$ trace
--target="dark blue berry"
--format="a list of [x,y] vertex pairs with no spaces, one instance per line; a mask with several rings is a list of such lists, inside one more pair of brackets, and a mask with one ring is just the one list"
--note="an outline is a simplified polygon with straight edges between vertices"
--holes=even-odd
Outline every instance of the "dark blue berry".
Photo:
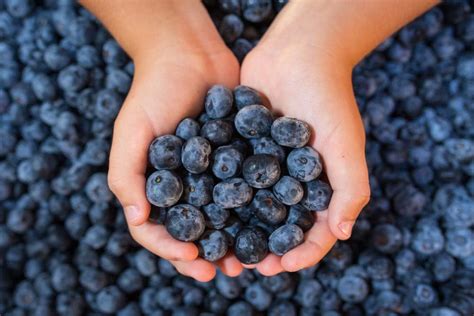
[[172,172],[167,170],[160,170],[156,171],[149,176],[146,183],[146,193],[148,201],[152,204],[159,207],[168,207],[173,205],[177,203],[183,193],[183,184],[180,178]]
[[205,220],[203,215],[200,210],[193,206],[188,204],[179,204],[169,209],[166,220],[166,227],[168,232],[176,239],[182,241],[195,241],[201,236],[204,231],[205,227]]

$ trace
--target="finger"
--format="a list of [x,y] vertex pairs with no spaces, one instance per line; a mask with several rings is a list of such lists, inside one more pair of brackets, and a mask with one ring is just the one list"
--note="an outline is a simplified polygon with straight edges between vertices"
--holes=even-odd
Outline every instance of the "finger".
[[170,261],[180,273],[187,276],[191,277],[198,281],[203,282],[209,282],[214,278],[216,274],[216,270],[215,266],[211,263],[200,258],[190,262],[176,261]]
[[284,269],[282,265],[281,264],[281,257],[277,256],[274,254],[268,254],[265,258],[264,260],[257,264],[257,269],[262,275],[267,276],[271,276],[275,275],[284,271]]
[[321,152],[324,160],[328,178],[333,190],[333,194],[328,209],[328,220],[329,226],[333,234],[339,239],[347,239],[351,236],[353,227],[358,216],[362,209],[369,202],[370,191],[367,166],[365,158],[365,142],[356,137],[348,143],[349,135],[362,134],[363,138],[363,131],[358,130],[358,126],[351,129],[350,127],[342,127],[334,132],[328,140],[327,144],[331,143],[331,146],[325,146]]
[[130,107],[124,106],[121,111],[114,125],[113,139],[110,156],[108,178],[109,187],[117,197],[124,208],[125,214],[127,221],[130,225],[139,225],[145,222],[149,215],[150,207],[145,194],[145,172],[147,164],[147,157],[148,147],[153,138],[153,131],[151,127],[147,125],[148,119],[142,111],[131,111]]
[[175,239],[168,233],[163,225],[158,225],[146,222],[138,226],[129,225],[130,233],[134,239],[136,241],[144,247],[155,254],[167,260],[176,260],[191,261],[196,259],[198,255],[198,248],[192,243],[182,242]]
[[320,261],[329,251],[335,243],[337,239],[332,233],[327,222],[328,212],[324,211],[322,212],[318,212],[318,218],[315,224],[307,234],[304,243],[284,255],[281,259],[281,263],[284,269],[289,272],[294,272],[314,265]]
[[243,267],[241,263],[238,260],[232,253],[228,253],[225,257],[218,261],[216,264],[224,274],[230,277],[235,277],[239,275],[243,271]]

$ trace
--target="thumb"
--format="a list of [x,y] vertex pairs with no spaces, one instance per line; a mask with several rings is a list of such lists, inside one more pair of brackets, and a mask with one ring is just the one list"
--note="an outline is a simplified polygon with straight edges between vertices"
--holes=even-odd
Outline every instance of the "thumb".
[[[358,216],[364,206],[368,203],[370,195],[370,188],[368,178],[368,171],[365,156],[365,144],[363,130],[340,127],[332,136],[322,153],[323,158],[326,165],[327,175],[333,191],[330,203],[328,209],[328,221],[331,232],[339,239],[345,240],[351,236],[353,227]],[[353,137],[357,135],[362,137]]]
[[153,132],[146,114],[138,107],[133,108],[124,104],[120,113],[115,122],[109,164],[108,182],[110,188],[119,200],[123,207],[127,221],[131,225],[139,225],[144,223],[148,218],[150,210],[150,205],[147,200],[145,193],[145,173],[147,165],[147,160],[148,146],[153,138]]

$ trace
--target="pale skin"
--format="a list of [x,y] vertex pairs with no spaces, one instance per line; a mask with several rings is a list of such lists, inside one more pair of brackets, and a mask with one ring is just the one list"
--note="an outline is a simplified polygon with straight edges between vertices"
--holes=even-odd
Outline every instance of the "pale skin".
[[202,109],[203,99],[208,88],[214,84],[224,84],[231,89],[239,84],[248,85],[260,91],[268,98],[274,112],[306,121],[314,128],[310,145],[321,153],[328,179],[334,191],[328,210],[317,214],[317,222],[306,235],[304,243],[281,257],[269,255],[260,263],[245,268],[255,268],[264,275],[274,275],[283,271],[296,271],[317,264],[339,239],[344,241],[350,237],[355,220],[369,200],[370,192],[365,154],[365,134],[352,89],[351,76],[352,69],[360,60],[388,36],[436,4],[433,0],[414,1],[410,0],[361,0],[355,1],[293,0],[282,10],[257,46],[245,59],[241,67],[220,37],[204,7],[198,0],[115,0],[81,0],[82,4],[97,16],[111,32],[135,63],[135,74],[131,89],[115,123],[109,170],[109,186],[123,206],[131,235],[139,243],[153,253],[170,261],[180,273],[202,281],[211,280],[215,275],[217,266],[225,274],[236,277],[244,268],[231,253],[215,264],[200,259],[195,244],[175,241],[162,226],[152,224],[147,221],[150,208],[145,196],[145,175],[148,146],[156,136],[174,132],[176,125],[185,117],[197,115]]

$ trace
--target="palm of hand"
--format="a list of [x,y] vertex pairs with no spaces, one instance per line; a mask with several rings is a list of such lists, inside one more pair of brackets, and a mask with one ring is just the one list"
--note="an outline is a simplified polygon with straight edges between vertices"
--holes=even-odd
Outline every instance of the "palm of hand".
[[264,275],[273,275],[283,271],[296,271],[313,265],[320,261],[332,247],[338,238],[346,239],[350,236],[341,231],[341,223],[355,221],[360,210],[368,201],[369,191],[367,171],[364,152],[365,138],[363,127],[352,91],[350,71],[332,63],[330,58],[322,57],[298,55],[270,47],[264,41],[245,58],[241,71],[241,84],[250,86],[262,92],[268,99],[275,113],[304,120],[313,127],[313,135],[309,145],[313,147],[321,154],[328,179],[335,192],[328,210],[317,213],[317,220],[313,228],[306,234],[304,243],[281,257],[270,255],[255,267]]
[[[183,274],[191,276],[201,281],[207,281],[215,276],[215,265],[198,258],[197,248],[194,244],[181,242],[173,239],[162,225],[157,225],[147,221],[150,210],[150,205],[145,196],[145,173],[148,159],[147,154],[149,145],[156,136],[173,133],[177,125],[183,118],[196,115],[201,111],[205,94],[211,85],[219,83],[232,88],[238,84],[239,66],[231,52],[225,50],[211,56],[186,56],[174,59],[181,62],[159,60],[146,63],[146,68],[137,67],[132,86],[114,126],[114,135],[110,158],[109,185],[124,207],[131,235],[139,243],[150,251],[161,257],[169,260]],[[229,255],[217,263],[223,272],[232,275],[240,274],[242,267],[235,257]],[[127,211],[132,204],[137,209],[135,212]]]

